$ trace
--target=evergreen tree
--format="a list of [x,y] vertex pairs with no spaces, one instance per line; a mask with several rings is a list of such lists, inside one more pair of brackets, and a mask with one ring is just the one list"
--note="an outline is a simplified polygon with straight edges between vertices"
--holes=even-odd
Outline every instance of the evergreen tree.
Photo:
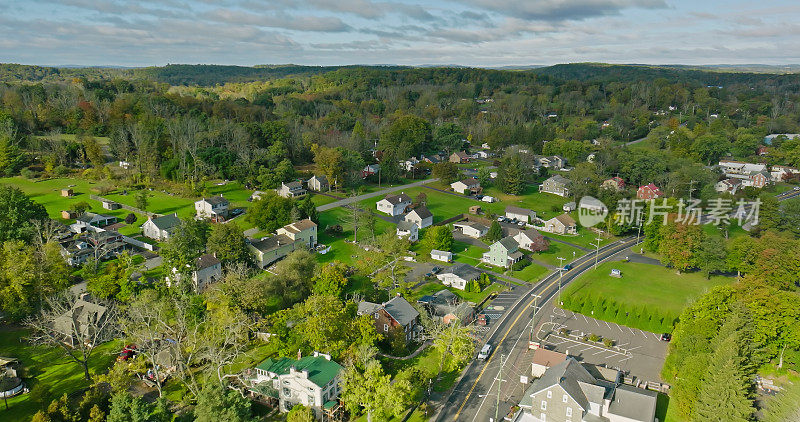
[[493,243],[503,238],[503,229],[497,221],[493,221],[485,237],[488,242]]
[[499,169],[500,188],[505,193],[514,195],[518,195],[523,192],[525,185],[525,171],[519,154],[512,154],[505,158]]

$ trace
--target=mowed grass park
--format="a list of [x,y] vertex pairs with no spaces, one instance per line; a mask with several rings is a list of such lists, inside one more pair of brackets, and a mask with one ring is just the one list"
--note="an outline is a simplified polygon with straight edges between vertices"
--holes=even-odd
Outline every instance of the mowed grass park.
[[[595,269],[582,274],[565,289],[562,298],[564,308],[603,320],[653,332],[671,332],[673,324],[684,308],[715,286],[732,283],[733,279],[729,277],[713,276],[707,280],[700,272],[678,274],[675,269],[644,263],[614,261],[602,263]],[[618,278],[610,275],[612,269],[620,269],[622,277]]]

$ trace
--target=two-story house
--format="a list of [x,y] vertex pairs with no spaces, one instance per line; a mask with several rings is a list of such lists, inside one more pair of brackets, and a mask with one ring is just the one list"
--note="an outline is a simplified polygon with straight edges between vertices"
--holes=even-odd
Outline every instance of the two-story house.
[[282,197],[287,198],[293,198],[302,196],[306,195],[307,192],[303,185],[300,181],[292,181],[290,182],[282,182],[280,188],[276,189],[277,194]]
[[412,199],[407,195],[403,193],[399,195],[386,195],[385,198],[377,202],[376,205],[377,210],[391,216],[397,216],[403,214],[412,203]]
[[281,228],[280,228],[275,232],[279,235],[284,235],[294,241],[301,242],[306,246],[310,248],[316,245],[318,240],[317,231],[317,224],[309,219],[304,219],[287,225]]
[[545,226],[541,229],[547,232],[557,234],[577,234],[577,224],[573,218],[565,213],[545,221]]
[[202,219],[211,219],[212,221],[219,222],[223,221],[227,218],[228,214],[229,201],[221,195],[208,198],[203,198],[195,202],[196,217]]
[[307,182],[308,189],[313,190],[319,192],[324,192],[329,190],[330,186],[327,177],[324,175],[313,175]]
[[360,315],[370,315],[374,318],[374,322],[377,332],[386,336],[399,332],[403,333],[407,343],[416,337],[419,325],[419,320],[420,316],[418,311],[399,294],[387,302],[379,304],[364,301],[359,303],[357,313]]
[[433,224],[433,216],[426,206],[419,206],[411,211],[403,217],[404,221],[415,223],[420,229],[425,228]]
[[314,412],[316,419],[322,420],[323,410],[336,404],[341,390],[341,375],[344,368],[331,359],[330,355],[316,352],[311,356],[302,357],[298,359],[284,358],[268,358],[254,368],[252,377],[249,381],[252,390],[257,393],[278,400],[280,412],[288,412],[296,405],[302,405],[311,408]]
[[454,163],[468,163],[470,160],[470,156],[464,151],[453,152],[449,157],[449,162]]
[[536,218],[536,213],[529,209],[513,206],[507,206],[505,209],[505,217],[518,220],[526,223],[530,223],[534,219]]
[[515,239],[511,236],[507,236],[491,245],[489,251],[483,254],[482,260],[486,263],[500,267],[509,268],[524,257],[523,253],[519,251],[519,245]]
[[538,166],[552,169],[559,170],[566,166],[566,161],[563,157],[556,155],[551,156],[536,156],[536,161]]
[[514,422],[576,422],[580,421],[635,422],[653,422],[655,418],[656,405],[658,393],[595,377],[582,364],[571,357],[567,357],[564,361],[547,369],[542,376],[534,381],[526,391],[519,405],[519,410],[510,420]]
[[166,240],[177,230],[182,221],[178,218],[176,213],[163,216],[150,216],[146,222],[141,227],[143,236],[160,241]]
[[601,184],[601,188],[615,191],[619,192],[625,189],[625,181],[621,178],[616,176],[611,178],[607,179]]
[[570,180],[562,176],[557,174],[545,180],[539,187],[539,192],[554,194],[560,196],[565,197],[569,196],[570,192],[569,188],[571,184]]
[[279,260],[285,257],[300,246],[303,247],[297,242],[285,235],[275,235],[270,237],[265,237],[255,240],[249,240],[248,244],[248,248],[251,252],[258,267],[263,269],[268,267]]
[[659,198],[663,196],[663,194],[659,187],[658,187],[652,183],[646,185],[640,186],[637,191],[637,199],[650,200]]
[[[222,266],[220,261],[214,254],[205,254],[195,259],[194,267],[191,271],[192,286],[196,292],[202,291],[208,285],[222,279]],[[171,287],[173,283],[180,283],[183,276],[177,268],[173,268],[172,273],[166,276],[167,286]]]
[[397,223],[396,230],[396,235],[401,238],[406,236],[410,242],[416,242],[419,238],[419,228],[416,223],[404,220],[402,220]]

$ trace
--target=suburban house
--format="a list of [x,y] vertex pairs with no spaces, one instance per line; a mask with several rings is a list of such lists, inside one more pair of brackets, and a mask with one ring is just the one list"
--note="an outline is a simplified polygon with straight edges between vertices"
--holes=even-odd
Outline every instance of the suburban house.
[[88,301],[82,296],[80,299],[76,300],[72,308],[56,318],[53,322],[53,330],[58,333],[64,336],[66,342],[74,346],[75,342],[90,341],[95,334],[91,331],[98,325],[94,324],[101,321],[107,317],[107,309],[105,306]]
[[422,156],[423,161],[433,164],[439,163],[443,161],[443,157],[439,154],[434,154],[432,155],[426,156]]
[[474,178],[467,178],[450,184],[451,187],[455,192],[463,194],[472,194],[479,193],[481,189],[480,184],[478,180]]
[[559,170],[565,167],[567,162],[563,157],[556,155],[551,156],[535,156],[538,166],[552,169]]
[[433,216],[426,206],[419,206],[411,211],[403,217],[403,220],[409,222],[416,223],[420,229],[422,229],[432,225],[433,223]]
[[771,174],[766,171],[762,171],[758,172],[752,173],[745,179],[743,179],[742,184],[744,186],[748,186],[758,188],[762,188],[771,182]]
[[616,383],[603,378],[598,378],[572,357],[567,357],[564,361],[546,370],[543,375],[532,383],[525,393],[519,405],[520,409],[510,420],[514,422],[582,421],[635,422],[654,422],[658,393],[627,385]]
[[366,178],[366,177],[378,174],[380,171],[380,165],[378,164],[370,164],[366,166],[365,167],[360,174],[362,174],[362,178]]
[[300,243],[293,240],[285,235],[275,235],[270,237],[265,237],[258,240],[250,240],[248,244],[248,248],[253,254],[257,265],[263,269],[268,267],[275,262],[285,257],[294,250],[303,247]]
[[522,230],[518,231],[513,237],[518,244],[520,248],[533,252],[538,252],[547,250],[549,247],[549,242],[538,230],[530,228],[532,229]]
[[738,189],[742,187],[742,179],[730,178],[717,182],[715,185],[715,190],[720,193],[726,193],[735,194],[738,190]]
[[471,304],[461,301],[459,297],[449,290],[443,289],[431,295],[425,295],[418,299],[417,303],[421,304],[425,308],[432,319],[445,324],[449,324],[457,319],[463,324],[470,324],[474,318],[474,308]]
[[275,189],[279,196],[286,198],[293,198],[302,196],[306,195],[307,192],[303,185],[300,181],[292,181],[287,183],[282,181],[280,188]]
[[284,235],[293,241],[295,241],[303,244],[307,247],[314,247],[317,243],[318,238],[317,235],[317,224],[309,219],[304,219],[287,225],[281,228],[276,231],[277,235]]
[[308,189],[320,192],[328,191],[330,187],[329,183],[325,175],[313,175],[307,182]]
[[481,272],[475,268],[467,264],[462,263],[458,263],[448,268],[441,271],[435,276],[445,285],[453,287],[464,291],[467,283],[479,279]]
[[646,185],[640,186],[637,191],[637,199],[641,199],[645,200],[656,199],[662,197],[663,195],[662,191],[658,187],[652,183]]
[[218,281],[222,278],[222,266],[220,261],[214,254],[204,254],[196,259],[196,268],[192,274],[192,279],[197,290],[201,290],[208,284]]
[[432,259],[444,262],[451,262],[453,254],[449,251],[442,251],[434,249],[430,251],[430,256]]
[[396,230],[396,235],[401,238],[407,236],[409,241],[414,242],[418,240],[419,238],[418,232],[419,228],[416,223],[404,220],[402,220],[397,223]]
[[208,198],[203,198],[195,203],[196,214],[197,218],[205,219],[207,218],[213,221],[218,222],[224,221],[228,214],[229,201],[221,195]]
[[479,151],[474,155],[478,158],[489,158],[494,156],[496,155],[492,152],[484,150],[480,150],[482,151]]
[[247,380],[251,391],[257,394],[278,401],[280,412],[287,412],[296,405],[302,405],[312,409],[317,420],[323,419],[323,414],[328,410],[338,406],[338,398],[341,391],[341,375],[344,368],[331,359],[330,355],[316,352],[311,356],[301,357],[297,359],[285,358],[268,358],[255,367],[251,373],[252,377]]
[[167,240],[177,229],[180,226],[181,222],[176,213],[163,216],[151,216],[141,227],[143,235],[148,238],[160,241]]
[[100,228],[117,222],[117,217],[113,216],[103,215],[90,212],[85,212],[77,218],[75,223],[72,226],[74,232],[81,233],[85,231],[90,227],[96,228]]
[[549,350],[542,348],[536,348],[532,358],[532,377],[539,378],[543,376],[547,369],[562,363],[567,359],[568,355],[553,350]]
[[569,196],[569,187],[571,183],[570,180],[560,175],[554,175],[544,181],[539,187],[539,192],[554,194],[560,196],[565,197]]
[[83,235],[76,239],[72,238],[66,239],[60,242],[60,253],[62,257],[68,265],[75,267],[82,265],[90,258],[96,258],[100,260],[112,259],[125,250],[126,244],[121,241],[122,236],[118,232],[110,231],[97,231],[94,238],[87,235]]
[[625,181],[621,178],[616,176],[611,178],[607,179],[601,184],[601,188],[606,189],[613,190],[618,192],[624,190],[625,186]]
[[487,263],[500,267],[508,268],[523,258],[524,254],[519,251],[519,245],[513,237],[508,236],[490,245],[489,251],[483,254],[482,260]]
[[77,217],[77,213],[75,211],[69,210],[61,210],[61,218],[67,220],[71,219],[75,219]]
[[733,178],[742,179],[742,186],[749,187],[762,188],[772,181],[773,177],[771,173],[767,172],[767,168],[765,164],[758,164],[729,160],[724,160],[719,162],[719,169],[729,178]]
[[470,160],[470,156],[464,151],[453,152],[449,157],[449,162],[454,163],[468,163]]
[[357,311],[358,315],[370,315],[374,318],[374,322],[377,332],[386,336],[393,332],[402,332],[405,337],[406,343],[415,338],[418,330],[420,316],[418,311],[398,293],[394,298],[382,304],[378,304],[364,301],[359,303]]
[[779,165],[771,166],[771,175],[772,181],[779,182],[796,175],[800,174],[800,170],[791,167]]
[[577,225],[574,219],[565,213],[546,221],[543,230],[555,234],[577,234]]
[[459,222],[453,224],[454,229],[461,231],[463,235],[473,238],[477,239],[485,236],[488,232],[489,228],[482,224],[475,222],[471,222],[468,221],[464,222]]
[[410,158],[405,160],[401,160],[399,163],[401,168],[405,170],[406,171],[411,171],[415,169],[415,168],[420,162],[416,157],[412,157]]
[[399,195],[386,195],[386,197],[376,203],[377,210],[391,216],[397,216],[403,214],[412,203],[412,199],[407,195],[402,193]]
[[507,206],[505,209],[505,217],[518,220],[526,223],[530,223],[534,219],[536,218],[536,213],[531,210],[519,207],[513,206]]
[[101,201],[103,209],[114,210],[121,209],[122,205],[114,201],[106,200]]

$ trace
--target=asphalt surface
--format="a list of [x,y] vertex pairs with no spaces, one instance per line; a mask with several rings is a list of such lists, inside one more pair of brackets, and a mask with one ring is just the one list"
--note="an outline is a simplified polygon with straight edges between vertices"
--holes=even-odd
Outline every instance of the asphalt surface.
[[424,185],[439,180],[435,178],[431,178],[404,185],[387,188],[377,191],[360,195],[353,197],[349,197],[341,200],[326,204],[317,207],[317,211],[322,212],[335,208],[359,202],[363,200],[379,196],[383,196],[387,194]]
[[[485,362],[474,360],[467,366],[451,393],[440,406],[440,412],[436,420],[441,421],[487,421],[495,416],[496,411],[501,419],[520,400],[526,386],[520,382],[520,376],[525,375],[530,376],[530,357],[533,353],[528,350],[528,342],[532,334],[534,326],[545,322],[539,313],[534,325],[534,311],[544,306],[553,306],[553,300],[559,292],[559,272],[554,272],[533,287],[521,286],[511,291],[514,302],[497,310],[492,309],[497,302],[496,298],[484,313],[494,312],[494,321],[485,336],[485,341],[493,345],[494,351]],[[560,283],[562,288],[582,273],[592,268],[595,258],[593,252],[572,261],[573,269],[564,273]],[[600,248],[599,259],[603,261],[621,253],[637,242],[635,237],[628,237]],[[499,388],[499,407],[497,406],[498,398],[498,376],[502,365],[503,373]],[[504,304],[511,302],[506,299]]]

